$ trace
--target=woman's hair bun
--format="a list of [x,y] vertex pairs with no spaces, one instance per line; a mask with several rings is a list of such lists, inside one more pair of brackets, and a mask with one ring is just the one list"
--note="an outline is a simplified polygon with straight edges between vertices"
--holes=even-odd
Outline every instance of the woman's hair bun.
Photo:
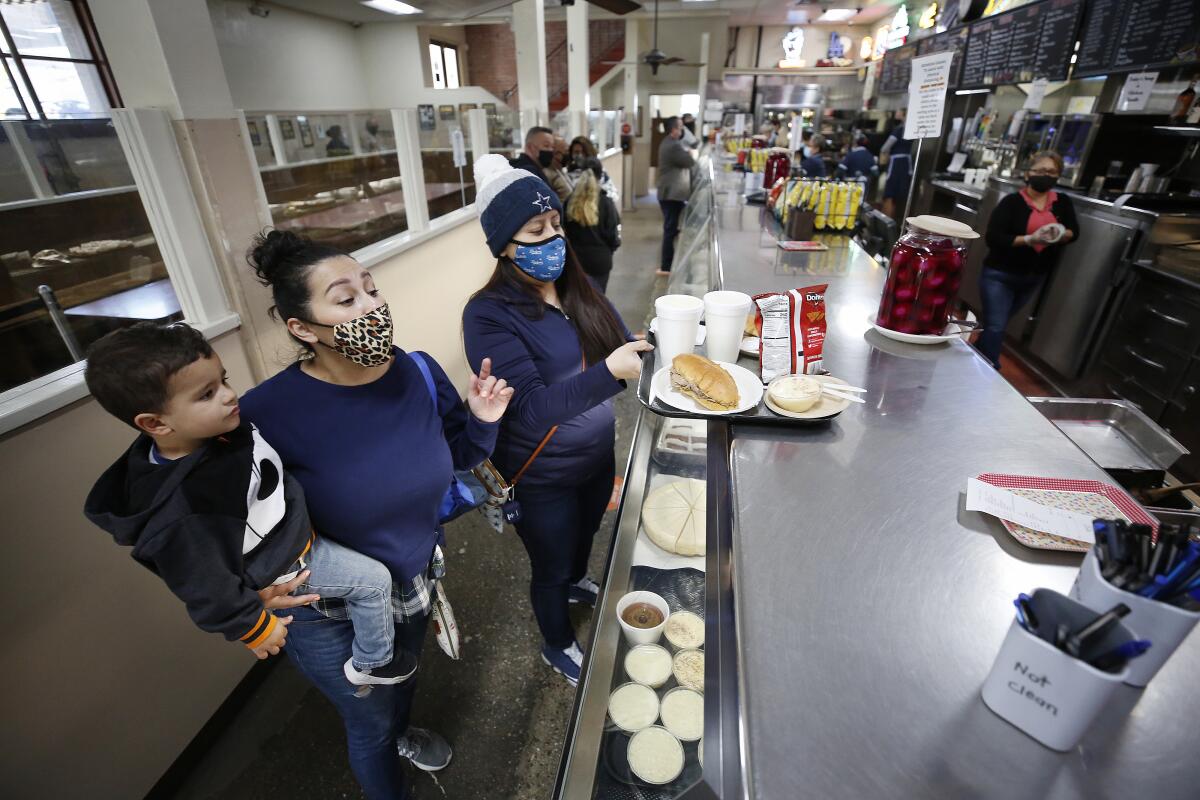
[[259,234],[254,238],[247,260],[261,282],[269,287],[278,281],[281,272],[290,272],[301,256],[314,247],[314,243],[309,239],[293,232],[274,229]]

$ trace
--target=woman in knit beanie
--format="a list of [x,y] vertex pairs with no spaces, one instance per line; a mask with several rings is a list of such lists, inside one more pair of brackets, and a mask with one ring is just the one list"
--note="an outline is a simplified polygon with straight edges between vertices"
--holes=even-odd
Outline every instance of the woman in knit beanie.
[[641,373],[641,354],[652,349],[647,342],[634,341],[615,309],[588,279],[564,239],[559,198],[545,182],[525,170],[512,169],[501,155],[482,156],[475,164],[476,204],[489,249],[499,261],[488,283],[471,298],[463,313],[464,340],[469,364],[479,365],[486,354],[492,359],[492,372],[516,390],[502,425],[492,460],[516,491],[509,515],[532,561],[531,602],[543,638],[542,659],[575,686],[583,659],[568,613],[568,603],[595,604],[599,588],[586,574],[592,542],[612,493],[615,470],[613,397]]

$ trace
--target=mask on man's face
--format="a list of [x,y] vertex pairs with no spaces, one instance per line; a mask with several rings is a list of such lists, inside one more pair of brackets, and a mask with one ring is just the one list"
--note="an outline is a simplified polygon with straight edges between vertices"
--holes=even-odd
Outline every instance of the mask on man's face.
[[548,150],[540,150],[538,156],[538,162],[543,168],[547,168],[551,166],[554,158],[555,152],[552,148]]

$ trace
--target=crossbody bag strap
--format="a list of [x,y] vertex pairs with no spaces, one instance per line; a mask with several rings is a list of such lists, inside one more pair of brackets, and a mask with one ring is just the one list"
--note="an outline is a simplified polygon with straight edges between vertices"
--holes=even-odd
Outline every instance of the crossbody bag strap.
[[[548,443],[557,430],[559,426],[555,424],[543,438],[529,458],[520,469],[509,483],[510,487],[515,487],[520,479],[534,462]],[[586,355],[582,359],[581,371],[587,369]]]

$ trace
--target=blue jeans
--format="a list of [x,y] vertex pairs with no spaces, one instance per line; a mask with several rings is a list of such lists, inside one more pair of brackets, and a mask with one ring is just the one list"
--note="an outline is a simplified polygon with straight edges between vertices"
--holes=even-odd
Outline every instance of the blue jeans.
[[[289,628],[285,651],[297,669],[333,703],[342,718],[346,731],[350,766],[368,800],[403,800],[409,797],[403,762],[397,751],[397,740],[407,731],[416,681],[415,677],[401,684],[374,686],[366,696],[356,697],[357,688],[346,680],[342,666],[351,653],[354,629],[349,621],[329,619],[310,607],[305,606],[275,613],[295,616]],[[429,617],[394,625],[394,643],[419,657]]]
[[1044,279],[1043,275],[1026,275],[1012,273],[984,266],[981,274],[980,289],[982,299],[983,331],[974,345],[996,368],[1000,369],[1000,356],[1006,327],[1015,314],[1028,303]]
[[594,475],[578,486],[519,486],[516,493],[524,515],[515,527],[530,557],[531,571],[530,597],[535,617],[546,644],[553,649],[566,650],[575,640],[575,633],[568,614],[569,586],[585,577],[593,540],[612,494],[615,470],[614,457],[610,454]]
[[298,590],[297,594],[316,593],[325,598],[338,598],[345,601],[354,629],[352,653],[355,666],[361,670],[372,669],[388,664],[393,658],[394,623],[391,597],[392,575],[382,563],[318,535],[309,555],[308,564],[311,574],[307,583]]

